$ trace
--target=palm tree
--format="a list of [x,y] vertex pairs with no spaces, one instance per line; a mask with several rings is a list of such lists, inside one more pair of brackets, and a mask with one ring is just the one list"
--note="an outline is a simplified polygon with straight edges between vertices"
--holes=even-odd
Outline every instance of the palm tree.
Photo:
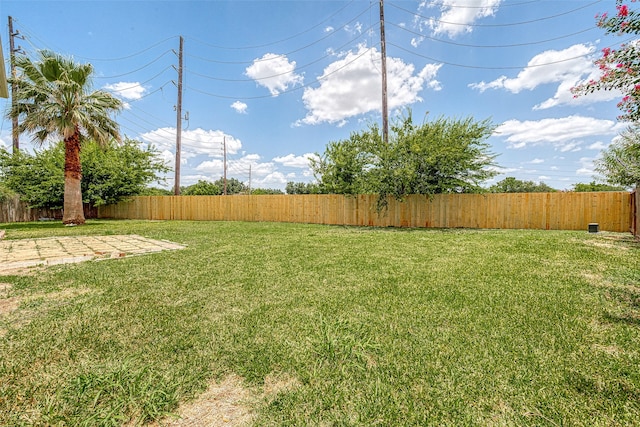
[[22,72],[16,79],[15,102],[9,113],[10,117],[20,118],[19,133],[28,132],[33,135],[34,142],[41,144],[54,138],[63,138],[65,146],[65,177],[63,223],[69,225],[79,225],[85,222],[82,200],[81,185],[82,174],[80,160],[81,143],[87,139],[92,139],[103,146],[114,139],[120,141],[119,127],[116,122],[109,117],[110,113],[119,111],[122,107],[122,102],[106,91],[100,90],[91,91],[90,79],[94,68],[89,64],[79,64],[58,54],[48,51],[40,51],[38,61],[22,56],[16,58],[15,65]]

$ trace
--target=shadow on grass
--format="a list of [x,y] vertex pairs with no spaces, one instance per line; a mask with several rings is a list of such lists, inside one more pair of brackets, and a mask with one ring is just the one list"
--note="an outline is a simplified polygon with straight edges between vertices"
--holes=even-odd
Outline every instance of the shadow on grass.
[[624,401],[638,401],[640,398],[640,391],[631,383],[622,379],[615,379],[603,382],[600,376],[592,374],[586,374],[578,371],[572,370],[567,375],[566,379],[568,384],[577,392],[584,395],[602,398],[611,401],[623,402]]
[[627,286],[629,287],[610,289],[607,292],[607,297],[615,301],[617,308],[616,312],[607,311],[604,315],[604,320],[611,323],[621,323],[632,326],[640,327],[640,287],[632,285]]
[[[0,228],[8,231],[11,230],[15,231],[32,230],[40,230],[63,229],[68,229],[69,227],[64,225],[60,219],[55,221],[46,221],[30,222],[10,223],[0,224]],[[80,226],[84,228],[93,226],[102,225],[103,221],[94,221],[87,221],[84,225]]]

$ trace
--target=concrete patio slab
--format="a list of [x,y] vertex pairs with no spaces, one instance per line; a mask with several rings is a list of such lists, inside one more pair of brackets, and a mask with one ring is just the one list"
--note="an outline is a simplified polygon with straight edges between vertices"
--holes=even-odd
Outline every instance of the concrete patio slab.
[[119,258],[129,256],[163,251],[184,249],[186,246],[167,241],[150,239],[137,235],[110,235],[106,236],[88,236],[54,237],[34,239],[0,240],[0,274],[6,273],[25,268],[42,265],[44,266],[79,262],[97,259]]

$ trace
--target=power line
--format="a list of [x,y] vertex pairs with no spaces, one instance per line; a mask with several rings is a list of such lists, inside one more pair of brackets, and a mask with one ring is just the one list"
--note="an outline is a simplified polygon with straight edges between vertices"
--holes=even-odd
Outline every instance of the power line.
[[[388,44],[413,55],[421,57],[428,60],[447,65],[464,68],[476,69],[499,70],[525,69],[530,68],[536,68],[567,62],[586,57],[592,54],[580,55],[555,61],[546,62],[546,63],[521,66],[482,66],[454,63],[433,58],[407,49],[394,43],[388,42]],[[631,37],[621,43],[625,43],[635,38]],[[612,47],[617,46],[617,44],[609,46]]]
[[397,9],[408,13],[416,17],[422,18],[429,21],[440,24],[452,25],[468,27],[500,27],[517,26],[529,24],[543,21],[553,19],[571,14],[594,5],[601,2],[603,0],[597,0],[595,1],[568,11],[531,20],[517,22],[497,24],[486,24],[464,23],[459,23],[439,20],[431,17],[424,16],[401,7],[393,3],[390,3],[391,6]]
[[173,53],[173,51],[171,50],[167,50],[159,56],[154,59],[146,64],[134,70],[124,73],[116,75],[108,76],[96,76],[93,78],[102,79],[106,79],[117,78],[129,75],[142,70],[148,67],[158,61],[163,57],[169,53]]
[[567,38],[598,29],[594,26],[572,33],[543,40],[510,44],[486,45],[482,45],[463,43],[455,42],[450,40],[446,40],[433,37],[427,36],[422,33],[410,30],[403,26],[390,22],[386,22],[401,30],[421,37],[427,40],[463,47],[480,48],[507,48],[527,46],[547,43]]
[[[290,93],[304,88],[309,87],[313,84],[318,83],[330,76],[342,70],[358,60],[366,54],[370,52],[378,46],[374,46],[367,49],[359,55],[356,58],[333,71],[322,76],[309,83],[305,84],[286,90],[280,92],[275,96],[282,94]],[[195,87],[186,86],[187,88],[196,92],[217,98],[227,99],[246,100],[270,98],[274,98],[274,95],[266,95],[247,97],[230,96],[215,94],[194,88]]]
[[[277,59],[286,58],[292,54],[299,52],[312,46],[326,39],[334,36],[337,31],[343,29],[362,15],[368,11],[366,10],[341,27],[318,39],[301,47],[276,56],[265,59],[261,58],[254,59],[250,61],[221,61],[187,54],[187,56],[196,58],[208,62],[226,64],[238,64],[242,65],[249,64],[272,61]],[[357,39],[362,38],[362,34],[352,39],[351,43]],[[371,26],[364,31],[368,31],[373,27]]]
[[[303,69],[315,64],[329,57],[333,56],[333,53],[328,53],[323,56],[317,59],[300,66],[296,66],[296,69],[294,70],[272,75],[265,77],[260,77],[244,79],[232,79],[216,77],[211,76],[199,73],[188,69],[188,73],[201,77],[213,80],[233,82],[253,82],[261,80],[266,80],[285,75],[292,74],[298,72]],[[349,45],[353,45],[353,42],[361,38],[361,35],[355,38],[350,40],[339,47],[335,50],[340,50]],[[269,58],[269,60],[274,60],[283,56],[277,56],[279,57]],[[367,31],[373,28],[371,27],[367,28]]]
[[80,56],[76,55],[76,57],[83,59],[94,61],[106,61],[104,62],[118,61],[132,58],[140,55],[170,40],[174,40],[177,36],[171,36],[152,45],[142,50],[129,55],[124,56],[115,58],[95,58]]
[[329,21],[332,18],[337,15],[353,3],[355,3],[355,0],[351,0],[351,1],[327,18],[321,21],[317,24],[299,33],[292,35],[280,40],[266,43],[258,45],[237,47],[228,47],[217,45],[212,44],[193,38],[193,40],[207,46],[219,49],[228,50],[245,50],[261,48],[267,47],[287,41],[298,37],[307,33]]

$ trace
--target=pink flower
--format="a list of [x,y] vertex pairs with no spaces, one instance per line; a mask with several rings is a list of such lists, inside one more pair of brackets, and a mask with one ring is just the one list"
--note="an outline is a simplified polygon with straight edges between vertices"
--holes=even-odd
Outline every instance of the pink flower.
[[624,17],[628,16],[628,9],[627,5],[619,5],[621,6],[617,6],[618,14],[619,17]]
[[635,92],[636,91],[640,91],[640,84],[636,84],[634,87]]
[[630,97],[631,96],[625,96],[622,98],[622,102],[625,103],[629,101]]
[[607,48],[602,49],[603,55],[605,57],[609,56],[611,52],[611,48],[607,47]]

